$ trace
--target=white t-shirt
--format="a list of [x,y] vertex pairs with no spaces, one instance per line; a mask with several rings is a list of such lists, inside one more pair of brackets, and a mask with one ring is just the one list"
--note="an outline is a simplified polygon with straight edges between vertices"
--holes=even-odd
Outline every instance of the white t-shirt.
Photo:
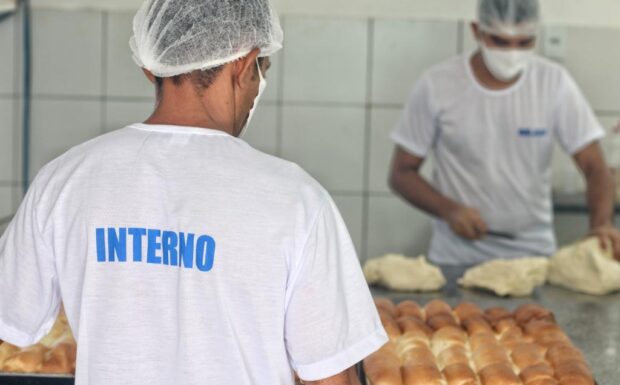
[[466,241],[454,234],[446,223],[440,220],[434,220],[430,256],[435,263],[450,264],[476,264],[495,258],[512,258],[527,255],[551,255],[556,248],[552,223],[553,219],[551,196],[551,161],[555,139],[571,156],[605,135],[593,112],[575,82],[561,66],[539,57],[535,58],[515,85],[503,91],[492,91],[485,88],[475,79],[469,61],[470,55],[461,55],[433,68],[424,75],[414,88],[401,119],[392,136],[397,145],[416,156],[422,157],[433,156],[434,171],[433,184],[440,193],[456,201],[479,210],[491,230],[513,234],[517,237],[514,241],[491,237],[475,242]]
[[0,338],[19,345],[33,344],[48,332],[56,316],[62,299],[78,344],[76,385],[168,385],[219,384],[252,385],[293,384],[293,369],[306,381],[330,377],[356,364],[387,341],[345,225],[328,192],[296,165],[256,151],[245,142],[219,131],[197,128],[136,124],[82,144],[42,168],[12,222],[0,240]]

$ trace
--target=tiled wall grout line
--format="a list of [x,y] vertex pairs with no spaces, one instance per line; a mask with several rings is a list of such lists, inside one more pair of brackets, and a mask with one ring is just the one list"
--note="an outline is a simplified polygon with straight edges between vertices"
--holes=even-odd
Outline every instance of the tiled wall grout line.
[[369,193],[370,187],[370,163],[371,143],[372,137],[371,133],[372,111],[373,72],[374,50],[374,43],[375,19],[368,19],[367,42],[366,99],[365,123],[364,136],[364,146],[363,161],[364,159],[363,174],[362,223],[362,241],[360,253],[360,258],[365,262],[368,258],[368,251],[369,247],[368,242],[370,199]]
[[102,97],[100,114],[101,114],[100,120],[101,126],[101,134],[106,133],[107,125],[107,97],[108,91],[107,87],[108,65],[108,47],[109,35],[108,37],[109,29],[109,11],[102,11],[102,38],[102,43],[101,68],[102,71],[101,76],[101,89]]

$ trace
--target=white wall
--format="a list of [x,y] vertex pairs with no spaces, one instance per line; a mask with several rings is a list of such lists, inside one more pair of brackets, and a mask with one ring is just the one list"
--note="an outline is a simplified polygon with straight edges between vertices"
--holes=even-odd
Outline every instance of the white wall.
[[[304,15],[327,16],[419,19],[426,20],[450,20],[473,19],[476,0],[317,0],[271,0],[282,15]],[[542,0],[544,18],[546,23],[557,24],[601,26],[620,26],[620,0]],[[132,10],[137,8],[143,0],[32,0],[32,6],[46,8],[61,8],[109,10]]]

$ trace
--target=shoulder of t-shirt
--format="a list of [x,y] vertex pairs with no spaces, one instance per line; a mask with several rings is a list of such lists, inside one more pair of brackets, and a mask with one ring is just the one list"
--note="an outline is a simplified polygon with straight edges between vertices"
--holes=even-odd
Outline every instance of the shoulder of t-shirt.
[[544,57],[537,55],[533,57],[532,64],[533,74],[536,78],[535,81],[539,84],[552,84],[561,89],[565,81],[572,79],[568,71],[560,64]]
[[465,62],[465,54],[452,57],[429,68],[423,72],[419,79],[420,82],[427,81],[431,86],[436,84],[440,81],[449,81],[452,79],[462,79],[466,73]]

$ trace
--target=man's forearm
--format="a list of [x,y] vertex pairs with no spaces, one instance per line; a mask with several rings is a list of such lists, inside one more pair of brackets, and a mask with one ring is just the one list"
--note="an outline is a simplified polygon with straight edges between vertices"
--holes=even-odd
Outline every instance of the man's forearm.
[[360,384],[355,367],[353,367],[348,370],[340,374],[330,378],[324,380],[304,382],[307,385],[360,385]]
[[445,218],[451,210],[458,206],[458,204],[444,196],[436,190],[417,172],[411,171],[407,172],[401,172],[390,177],[390,185],[392,189],[410,203],[429,214],[436,217]]
[[587,188],[587,199],[590,215],[590,223],[591,229],[612,224],[613,220],[615,199],[613,177],[611,171],[605,167],[590,171],[586,174]]

